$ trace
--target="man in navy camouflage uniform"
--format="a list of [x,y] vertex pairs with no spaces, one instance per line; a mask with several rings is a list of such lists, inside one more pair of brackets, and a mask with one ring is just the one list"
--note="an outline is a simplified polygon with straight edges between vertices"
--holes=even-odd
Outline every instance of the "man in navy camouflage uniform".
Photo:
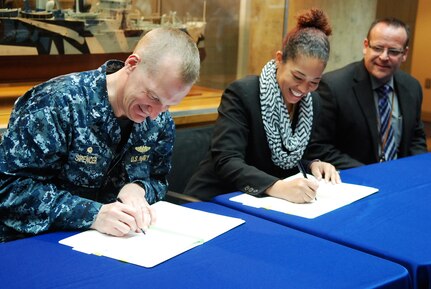
[[167,110],[169,106],[178,104],[187,94],[198,77],[200,64],[198,50],[195,44],[184,32],[174,29],[160,28],[151,31],[142,38],[126,61],[109,61],[95,70],[61,76],[50,80],[33,88],[17,100],[0,147],[0,241],[7,241],[48,231],[59,230],[93,229],[115,236],[121,236],[133,231],[145,230],[156,218],[156,214],[149,205],[164,198],[167,188],[166,176],[171,168],[170,162],[175,133],[172,117]]

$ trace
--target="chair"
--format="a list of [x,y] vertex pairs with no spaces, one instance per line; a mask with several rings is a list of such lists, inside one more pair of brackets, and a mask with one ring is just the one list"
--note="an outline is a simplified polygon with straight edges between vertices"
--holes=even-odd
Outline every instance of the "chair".
[[183,194],[186,184],[197,169],[201,161],[205,156],[209,149],[214,125],[206,125],[202,126],[185,128],[180,128],[176,130],[176,138],[173,150],[172,161],[172,168],[170,173],[167,178],[168,180],[168,193],[165,200],[180,204],[188,202],[200,201],[201,200]]

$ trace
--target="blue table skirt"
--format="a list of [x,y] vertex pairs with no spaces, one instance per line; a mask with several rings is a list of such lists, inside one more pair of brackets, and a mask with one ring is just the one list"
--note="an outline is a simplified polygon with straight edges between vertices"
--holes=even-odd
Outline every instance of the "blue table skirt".
[[379,188],[379,192],[346,206],[313,219],[307,219],[270,210],[248,207],[228,199],[239,194],[239,192],[214,197],[214,202],[273,221],[280,224],[375,255],[402,265],[409,270],[412,280],[412,287],[420,289],[431,288],[431,153],[402,159],[385,163],[366,166],[342,171],[341,175],[344,182],[366,185]]
[[192,249],[153,268],[145,268],[111,259],[77,252],[66,246],[57,243],[58,241],[77,232],[57,232],[0,244],[0,279],[5,288],[237,288],[399,288],[408,288],[410,284],[407,270],[398,264],[309,235],[244,213],[211,203],[193,203],[186,206],[198,209],[244,219],[246,223],[202,245]]

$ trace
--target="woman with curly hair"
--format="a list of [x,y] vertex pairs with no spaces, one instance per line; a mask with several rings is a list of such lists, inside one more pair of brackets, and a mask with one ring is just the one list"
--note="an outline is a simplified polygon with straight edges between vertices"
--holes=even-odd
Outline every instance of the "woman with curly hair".
[[206,201],[217,195],[236,191],[240,191],[256,196],[269,195],[297,203],[304,203],[314,201],[318,184],[314,179],[296,178],[288,181],[283,179],[298,173],[298,167],[304,167],[307,172],[313,174],[317,180],[323,179],[335,183],[340,182],[340,177],[332,164],[315,160],[304,160],[302,157],[309,141],[313,123],[316,115],[317,99],[310,93],[316,90],[329,57],[330,46],[328,37],[331,33],[331,28],[324,12],[318,9],[309,9],[297,17],[297,25],[284,37],[282,50],[276,52],[275,59],[270,60],[263,68],[260,75],[246,77],[230,84],[224,92],[218,110],[219,116],[214,129],[210,150],[187,185],[184,193]]

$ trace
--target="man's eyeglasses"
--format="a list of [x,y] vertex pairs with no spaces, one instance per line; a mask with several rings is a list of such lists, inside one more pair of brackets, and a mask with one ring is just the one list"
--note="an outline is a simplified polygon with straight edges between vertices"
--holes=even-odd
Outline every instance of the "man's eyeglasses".
[[368,41],[368,47],[375,53],[380,55],[381,54],[386,50],[387,50],[387,55],[390,57],[396,58],[397,57],[403,54],[404,54],[405,50],[403,49],[387,48],[379,46],[372,46]]

